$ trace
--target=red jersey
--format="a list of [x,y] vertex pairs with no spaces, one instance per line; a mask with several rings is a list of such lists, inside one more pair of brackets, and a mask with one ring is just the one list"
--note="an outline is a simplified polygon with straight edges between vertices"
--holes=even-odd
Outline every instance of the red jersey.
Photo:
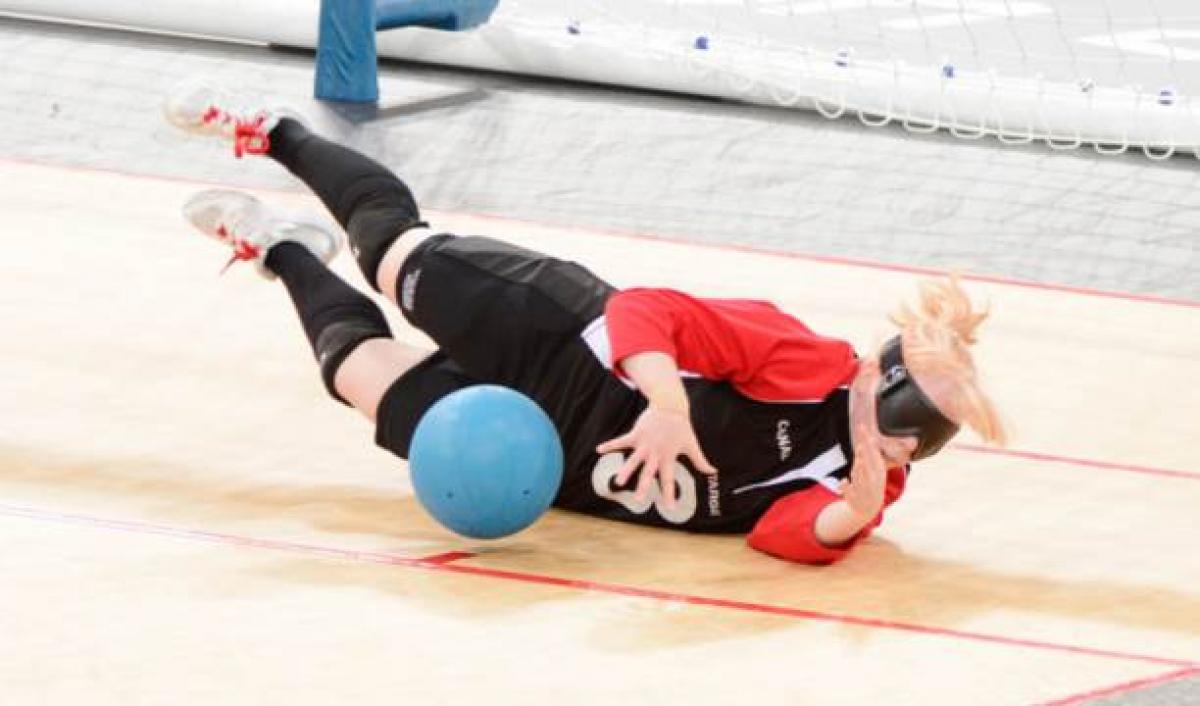
[[[839,499],[838,486],[847,476],[853,459],[848,426],[848,386],[858,370],[858,360],[848,342],[822,336],[767,301],[704,299],[667,289],[631,289],[612,295],[607,304],[602,329],[608,340],[597,346],[597,327],[590,327],[593,350],[608,348],[609,362],[618,373],[623,359],[640,352],[659,351],[672,356],[686,376],[685,386],[692,402],[693,425],[705,454],[721,472],[719,480],[701,476],[698,480],[708,483],[707,514],[700,512],[681,523],[670,517],[665,520],[698,531],[729,531],[748,527],[750,546],[776,556],[805,563],[835,562],[882,520],[878,518],[849,542],[835,548],[822,545],[813,534],[815,518],[826,506]],[[906,469],[890,470],[885,501],[890,505],[903,491]]]

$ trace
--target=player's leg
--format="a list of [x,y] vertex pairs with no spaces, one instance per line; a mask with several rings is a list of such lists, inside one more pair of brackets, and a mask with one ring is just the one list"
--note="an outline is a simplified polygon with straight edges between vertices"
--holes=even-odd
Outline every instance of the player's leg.
[[318,362],[322,378],[332,396],[352,406],[376,424],[375,443],[406,460],[414,431],[427,410],[445,395],[478,383],[442,352],[425,350],[399,342],[390,337],[380,311],[375,304],[331,272],[311,253],[294,243],[284,242],[270,249],[265,265],[285,283]]
[[349,235],[351,248],[365,276],[372,287],[378,288],[376,272],[384,255],[407,231],[417,231],[400,240],[408,248],[429,231],[421,220],[418,207],[408,186],[389,170],[363,154],[314,134],[298,121],[276,110],[239,108],[226,96],[204,85],[191,84],[181,87],[163,103],[164,113],[170,123],[190,133],[221,138],[233,143],[235,154],[264,154],[276,160],[311,188]]
[[472,376],[518,386],[526,376],[534,376],[554,359],[565,342],[578,339],[588,325],[601,317],[613,288],[590,271],[577,264],[487,237],[440,234],[425,241],[408,256],[397,275],[396,291],[399,308],[409,322],[429,336]]
[[327,268],[326,263],[337,251],[340,240],[321,227],[273,215],[251,196],[234,191],[216,190],[197,194],[184,207],[185,216],[196,228],[233,248],[235,260],[252,260],[261,274],[269,279],[277,276],[286,287],[319,365],[323,382],[332,396],[355,407],[374,420],[380,399],[398,377],[421,362],[430,353],[393,341],[390,329],[378,306]]
[[401,343],[393,339],[384,315],[373,301],[355,289],[330,270],[308,250],[293,242],[283,242],[271,248],[266,257],[265,266],[284,282],[319,366],[323,382],[332,396],[351,405],[371,420],[375,420],[380,401],[395,380],[429,356],[431,352]]
[[[173,124],[194,133],[218,135],[232,140],[240,151],[267,154],[281,163],[312,188],[347,231],[362,271],[372,286],[389,294],[411,322],[427,333],[471,374],[485,379],[491,371],[529,361],[526,352],[551,353],[562,339],[577,336],[585,325],[600,316],[611,287],[580,266],[488,238],[433,236],[424,227],[410,190],[395,174],[366,156],[311,133],[300,123],[268,111],[239,114],[222,103],[224,99],[209,89],[184,90],[167,102],[166,115]],[[424,306],[413,308],[418,298]]]
[[394,245],[398,251],[410,249],[432,233],[421,219],[418,206],[409,187],[390,170],[372,159],[352,149],[314,134],[296,120],[281,118],[269,134],[269,155],[305,183],[322,201],[348,234],[352,251],[367,281],[378,290],[379,263]]

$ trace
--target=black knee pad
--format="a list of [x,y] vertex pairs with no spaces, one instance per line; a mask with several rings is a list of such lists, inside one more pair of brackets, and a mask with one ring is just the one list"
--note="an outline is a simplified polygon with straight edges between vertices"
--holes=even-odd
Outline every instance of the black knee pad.
[[361,270],[371,287],[379,291],[376,276],[381,261],[392,244],[405,232],[416,227],[429,227],[420,218],[418,208],[410,191],[404,183],[392,177],[370,177],[355,185],[350,201],[354,204],[346,216],[345,221],[351,249]]
[[359,317],[337,321],[324,327],[318,335],[314,346],[317,357],[322,379],[329,394],[335,399],[350,407],[348,402],[337,392],[335,385],[335,377],[338,370],[347,357],[364,341],[379,338],[391,338],[392,334],[386,321],[377,310]]

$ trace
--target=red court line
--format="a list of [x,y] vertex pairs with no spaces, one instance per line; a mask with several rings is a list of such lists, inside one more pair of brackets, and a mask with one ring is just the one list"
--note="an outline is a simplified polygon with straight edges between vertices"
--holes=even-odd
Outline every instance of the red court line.
[[1194,669],[1200,669],[1200,663],[1171,658],[951,629],[887,620],[829,613],[789,607],[707,597],[618,584],[581,580],[451,563],[472,556],[465,552],[450,552],[423,558],[405,557],[384,552],[362,551],[175,527],[144,522],[112,519],[0,504],[0,515],[137,534],[160,536],[219,545],[283,551],[335,559],[415,568],[592,592],[777,616],[860,626],[1013,647]]
[[422,564],[439,565],[444,565],[459,560],[471,558],[477,555],[473,553],[460,551],[452,551],[440,554],[423,557],[419,560]]
[[1038,452],[998,448],[969,444],[952,444],[951,448],[968,452],[1012,457],[1030,460],[1073,465],[1091,468],[1120,471],[1165,477],[1193,480],[1200,480],[1200,472],[1195,471],[1168,469],[1063,456]]
[[[752,254],[765,256],[927,276],[945,275],[949,270],[856,258],[780,250],[739,244],[702,242],[684,238],[598,227],[584,227],[547,221],[543,222],[461,211],[455,211],[458,215],[501,223],[556,229],[586,234],[665,243],[714,250]],[[961,273],[964,280],[1086,296],[1200,309],[1200,301],[1155,295],[1046,283],[998,275],[975,273]],[[141,174],[109,168],[60,164],[30,159],[0,157],[0,164],[4,163],[62,170],[70,172],[113,174],[130,178],[186,184],[207,187],[242,188],[253,191],[283,193],[288,195],[309,194],[307,189],[275,187],[232,187],[228,184],[178,176]]]
[[1035,640],[929,626],[890,620],[829,613],[789,607],[699,596],[616,584],[564,578],[458,564],[441,567],[446,571],[530,583],[694,605],[771,615],[884,629],[1039,650],[1046,650],[1090,656],[1167,665],[1194,667],[1195,663],[1183,660]]
[[1169,672],[1162,675],[1135,680],[1070,696],[1038,705],[1041,706],[1075,706],[1099,698],[1126,693],[1137,689],[1160,685],[1184,679],[1193,676],[1200,675],[1200,667],[1187,667],[1182,669]]

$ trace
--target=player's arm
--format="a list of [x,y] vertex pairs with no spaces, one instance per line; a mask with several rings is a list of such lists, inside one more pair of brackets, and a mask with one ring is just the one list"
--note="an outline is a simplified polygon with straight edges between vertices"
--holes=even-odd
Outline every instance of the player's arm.
[[611,339],[613,366],[632,381],[647,399],[648,407],[628,433],[597,446],[597,452],[629,451],[628,457],[616,477],[617,483],[624,484],[635,471],[642,469],[636,495],[644,500],[656,476],[660,477],[660,486],[667,507],[674,506],[674,465],[679,455],[687,456],[698,471],[711,474],[716,472],[701,450],[691,423],[689,402],[681,378],[677,357],[688,316],[679,306],[678,297],[663,290],[639,290],[633,293],[622,293],[611,300],[606,312]]
[[602,454],[622,450],[631,450],[615,481],[622,486],[638,468],[642,469],[636,493],[639,499],[645,499],[657,474],[666,506],[673,507],[675,500],[675,461],[680,455],[688,457],[698,471],[709,474],[716,473],[701,450],[690,420],[690,405],[680,378],[677,364],[669,354],[657,351],[646,351],[623,358],[623,369],[648,399],[648,406],[628,434],[598,445],[597,452]]
[[[882,510],[857,529],[853,529],[854,521],[844,527],[845,535],[818,535],[817,523],[828,512],[837,512],[843,501],[842,496],[822,485],[818,484],[804,490],[795,492],[778,499],[758,521],[747,538],[752,548],[777,557],[801,563],[821,565],[833,563],[843,558],[883,520]],[[902,495],[906,479],[905,469],[896,468],[888,470],[884,505],[889,505]]]
[[[638,491],[643,499],[655,474],[667,471],[662,482],[669,505],[672,501],[674,459],[681,454],[689,457],[699,472],[716,472],[703,457],[690,422],[685,391],[679,378],[680,367],[711,380],[729,380],[743,392],[767,371],[775,371],[778,377],[801,385],[782,390],[766,387],[751,396],[757,399],[798,399],[825,393],[845,375],[845,364],[854,365],[847,346],[836,345],[834,358],[843,366],[825,366],[819,344],[805,347],[810,356],[796,356],[785,366],[772,358],[785,331],[806,342],[813,338],[807,328],[768,303],[742,300],[701,300],[670,289],[634,289],[615,294],[605,307],[613,368],[633,380],[651,404],[630,433],[598,447],[600,453],[631,448],[632,452],[616,479],[623,484],[639,467],[643,469]],[[824,377],[811,372],[824,370]]]
[[877,364],[866,362],[852,388],[851,425],[854,448],[854,461],[848,480],[842,482],[837,494],[820,484],[777,501],[759,521],[749,539],[751,546],[774,555],[806,563],[830,563],[841,558],[861,539],[882,522],[882,510],[902,495],[906,476],[904,468],[888,469],[873,429],[877,428],[874,401],[870,393],[878,385],[879,371]]
[[875,413],[875,402],[872,393],[878,386],[880,374],[877,362],[873,360],[864,363],[851,388],[851,426],[854,460],[848,479],[840,484],[841,499],[828,505],[816,518],[813,531],[822,543],[831,546],[839,545],[855,537],[878,517],[884,505],[888,479],[888,471],[876,436],[878,425]]

